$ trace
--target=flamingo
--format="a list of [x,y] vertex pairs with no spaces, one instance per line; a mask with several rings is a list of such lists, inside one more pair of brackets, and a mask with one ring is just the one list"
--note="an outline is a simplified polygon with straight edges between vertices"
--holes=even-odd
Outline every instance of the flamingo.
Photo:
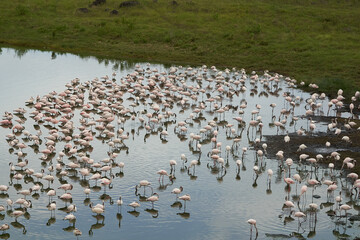
[[294,215],[294,216],[298,218],[298,221],[300,225],[300,218],[305,218],[306,216],[307,215],[302,212],[298,211],[299,212],[295,212]]
[[171,193],[176,194],[176,200],[178,198],[178,194],[179,194],[183,191],[183,187],[181,186],[178,188],[174,188],[171,192]]
[[0,185],[0,191],[3,193],[8,191],[9,187],[9,186],[4,185]]
[[76,227],[73,231],[73,233],[77,238],[78,240],[78,236],[81,236],[82,234],[82,232],[77,228]]
[[11,228],[10,227],[8,224],[2,224],[0,227],[0,231],[3,231],[3,235],[5,231]]
[[26,190],[22,190],[18,192],[18,194],[22,194],[26,200],[26,196],[30,195],[32,192],[33,191],[31,187],[30,189]]
[[12,212],[11,215],[15,217],[15,222],[17,222],[18,217],[19,217],[25,214],[26,213],[20,210],[16,210]]
[[52,217],[52,212],[55,212],[56,208],[56,202],[54,201],[50,203],[47,207],[50,212],[51,210],[51,215]]
[[284,174],[284,180],[287,185],[290,186],[290,184],[294,184],[295,182],[292,178],[288,177],[290,178],[285,178],[285,170],[283,170]]
[[68,191],[73,189],[73,185],[71,184],[63,184],[59,187],[57,188],[60,189],[61,189],[65,191],[65,193]]
[[272,169],[268,169],[267,172],[268,176],[267,180],[270,187],[271,184],[271,179],[273,175],[273,170]]
[[144,196],[145,194],[145,188],[147,187],[151,188],[153,194],[153,189],[150,185],[152,184],[146,180],[141,180],[138,186],[137,184],[135,187],[135,191],[137,194],[138,188],[139,188],[143,187],[144,189]]
[[169,161],[171,170],[170,169],[170,174],[174,171],[175,173],[175,167],[177,164],[176,160],[171,160]]
[[162,177],[162,182],[164,180],[164,176],[168,176],[168,172],[167,174],[166,170],[160,170],[156,173],[159,174],[159,182]]
[[188,162],[187,161],[187,159],[185,155],[186,154],[181,154],[181,159],[183,163],[183,165],[184,167],[184,163]]
[[198,163],[198,160],[193,160],[190,162],[190,166],[188,168],[188,173],[191,167],[192,169],[193,167],[193,176],[195,173],[195,167]]
[[247,222],[248,223],[251,225],[251,233],[252,235],[252,231],[253,225],[255,227],[256,231],[256,237],[258,234],[258,230],[256,224],[256,220],[254,219],[248,219]]
[[63,218],[63,220],[67,220],[70,222],[68,223],[75,221],[76,220],[76,216],[72,213],[71,213],[67,215]]
[[240,169],[242,168],[240,168],[242,164],[242,160],[238,159],[237,161],[236,159],[237,171],[238,175],[240,173]]
[[184,202],[184,210],[185,212],[186,205],[186,201],[190,201],[191,199],[190,195],[189,194],[185,194],[185,195],[179,197],[179,200],[183,200]]
[[146,201],[150,201],[152,204],[152,210],[154,207],[154,202],[158,201],[159,199],[159,195],[157,193],[153,193],[153,195],[147,198]]
[[344,204],[340,206],[340,214],[341,216],[341,211],[344,210],[345,212],[345,218],[347,215],[347,211],[351,209],[352,209],[352,207],[346,204]]
[[140,203],[136,201],[131,202],[133,203],[128,204],[128,206],[133,207],[133,211],[136,211],[134,210],[138,207],[140,207]]
[[312,192],[312,197],[313,195],[314,189],[317,184],[318,186],[319,182],[315,179],[309,179],[308,182],[308,184],[312,186],[313,187]]
[[122,196],[121,195],[117,201],[118,211],[119,209],[119,207],[120,209],[123,204]]
[[98,205],[92,206],[92,204],[90,204],[89,207],[90,207],[92,212],[97,214],[98,215],[102,214],[102,212],[103,214],[105,210],[104,205],[96,204]]
[[90,188],[86,188],[85,187],[84,192],[87,197],[89,197],[90,193],[91,193],[91,189]]

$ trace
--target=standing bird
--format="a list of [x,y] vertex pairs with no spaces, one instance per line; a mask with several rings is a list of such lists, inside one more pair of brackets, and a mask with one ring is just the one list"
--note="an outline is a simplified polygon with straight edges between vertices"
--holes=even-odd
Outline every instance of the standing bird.
[[189,194],[185,194],[185,195],[179,197],[179,199],[184,201],[184,211],[185,213],[186,205],[186,201],[190,201],[191,199],[191,198]]
[[252,227],[254,226],[256,230],[256,237],[258,234],[258,230],[256,224],[256,220],[254,219],[249,219],[248,221],[247,219],[247,224],[248,222],[251,226],[251,235],[252,233]]
[[9,206],[12,210],[13,201],[13,199],[12,201],[9,197],[6,201],[7,205],[8,208]]
[[72,190],[73,189],[73,185],[71,184],[65,183],[67,184],[63,184],[59,187],[58,188],[58,189],[62,189],[66,192],[65,193],[69,190]]
[[76,212],[77,210],[76,205],[75,204],[71,204],[67,207],[67,211],[68,213],[72,212]]
[[118,209],[119,212],[119,208],[120,210],[123,203],[122,197],[121,195],[117,201]]
[[97,214],[98,215],[102,214],[103,212],[104,214],[105,208],[104,210],[104,205],[98,204],[94,206],[93,207],[91,203],[89,206],[90,207],[92,212]]
[[47,196],[49,196],[49,203],[52,199],[52,197],[56,195],[56,191],[53,189],[52,189],[47,192]]
[[284,168],[283,172],[284,170],[284,178],[285,184],[286,182],[289,187],[291,185],[289,184],[293,184],[296,182],[291,178],[290,177],[288,178],[285,177],[285,172],[286,172]]
[[300,199],[303,194],[304,194],[305,199],[304,203],[305,205],[306,198],[306,194],[308,187],[305,185],[304,184],[301,188],[300,197]]
[[295,179],[296,183],[296,193],[297,191],[297,186],[299,182],[300,184],[302,180],[299,174],[294,174],[293,177]]
[[188,168],[188,174],[191,167],[192,168],[193,166],[193,176],[195,173],[195,167],[198,163],[198,160],[193,160],[190,162],[190,166]]
[[17,222],[17,218],[23,215],[24,215],[25,212],[24,212],[20,210],[16,210],[12,212],[11,215],[15,217],[15,222]]
[[19,191],[18,194],[22,194],[26,200],[26,196],[30,195],[32,192],[32,188],[28,189],[27,191],[27,189]]
[[162,177],[162,182],[164,180],[164,176],[168,176],[167,172],[165,171],[167,170],[160,170],[156,173],[159,174],[159,182]]
[[154,207],[154,202],[158,201],[159,199],[159,195],[156,193],[153,193],[153,195],[145,200],[148,201],[152,202],[152,210]]
[[273,174],[273,170],[272,169],[268,169],[267,171],[268,177],[268,179],[267,179],[269,187],[271,186],[271,179]]
[[290,212],[291,212],[291,208],[295,207],[294,203],[291,201],[285,201],[283,207],[284,208],[290,208]]
[[183,187],[181,186],[178,188],[174,188],[171,192],[171,193],[176,194],[176,200],[178,198],[178,194],[179,194],[183,191]]
[[0,185],[0,191],[3,193],[8,191],[9,187],[9,186],[4,185]]
[[298,221],[300,225],[300,218],[306,218],[306,215],[302,212],[298,211],[300,212],[296,212],[295,211],[294,216],[298,218]]
[[312,191],[312,196],[313,198],[313,193],[316,185],[320,183],[315,179],[309,179],[308,182],[309,185],[313,186]]
[[137,194],[138,188],[139,188],[143,187],[144,189],[144,196],[145,194],[145,188],[147,187],[151,188],[153,194],[153,189],[150,185],[152,184],[146,180],[141,180],[138,186],[137,184],[135,187],[135,194]]
[[173,172],[173,170],[175,174],[175,167],[177,164],[178,163],[174,160],[170,160],[169,162],[171,170],[170,168],[170,174],[174,173]]
[[76,216],[71,213],[67,215],[66,215],[63,220],[67,220],[70,222],[68,223],[75,221],[76,220]]
[[343,199],[342,199],[341,195],[341,191],[340,191],[338,196],[335,197],[336,204],[338,205],[337,208],[339,208],[339,206],[341,203]]
[[61,199],[67,201],[69,201],[73,198],[72,197],[71,193],[65,193],[60,196],[58,197]]
[[351,209],[352,207],[346,204],[344,204],[340,206],[340,214],[341,216],[341,211],[344,210],[345,212],[345,218],[347,215],[347,211]]
[[237,171],[239,174],[240,172],[240,167],[242,163],[242,160],[238,159],[237,161],[236,159]]
[[287,143],[291,142],[290,141],[290,138],[287,134],[284,138],[284,142]]
[[3,231],[3,233],[11,227],[7,224],[2,224],[0,227],[0,231]]
[[73,233],[77,238],[78,240],[78,236],[81,236],[82,234],[82,232],[77,228],[76,227],[73,231]]
[[183,165],[184,167],[184,163],[188,162],[187,161],[187,159],[185,155],[186,154],[181,154],[181,159],[183,163]]
[[90,192],[91,194],[91,189],[90,188],[86,188],[85,187],[84,192],[86,195],[86,197],[89,197]]
[[51,210],[51,216],[52,218],[52,213],[55,212],[56,208],[56,203],[57,202],[53,201],[49,204],[48,205],[47,207],[50,212]]
[[134,210],[138,207],[140,207],[140,203],[136,201],[131,202],[133,203],[128,204],[128,206],[133,207],[133,211],[136,211]]

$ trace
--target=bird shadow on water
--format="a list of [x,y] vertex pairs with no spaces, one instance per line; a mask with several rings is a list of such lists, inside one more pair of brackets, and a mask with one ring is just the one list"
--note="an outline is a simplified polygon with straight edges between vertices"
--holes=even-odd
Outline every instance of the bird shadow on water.
[[169,186],[173,185],[173,181],[172,179],[169,183],[165,184],[163,183],[165,182],[161,181],[159,183],[159,187],[156,189],[159,190],[161,192],[166,190],[168,186]]
[[143,211],[145,211],[149,213],[150,213],[153,218],[157,218],[159,215],[159,211],[153,208],[150,209],[148,208]]
[[2,199],[9,198],[9,194],[5,193],[0,193],[0,198]]
[[22,229],[22,233],[25,234],[26,234],[27,231],[24,225],[17,221],[12,222],[10,223],[13,227],[18,229]]
[[93,217],[97,220],[96,223],[91,225],[89,232],[89,236],[92,236],[93,234],[93,230],[99,229],[105,226],[104,220],[105,222],[105,216],[101,215],[103,214],[98,214],[96,215],[92,215],[92,217]]
[[174,203],[170,205],[172,208],[177,208],[181,209],[183,205],[180,201],[175,201]]
[[91,203],[91,199],[88,197],[89,198],[85,198],[83,202],[84,205],[87,206]]
[[135,217],[138,217],[140,214],[141,213],[135,210],[131,211],[129,211],[127,212]]
[[117,218],[119,223],[118,224],[119,229],[121,226],[121,222],[123,217],[121,213],[117,213],[116,215],[116,219]]
[[0,239],[9,239],[10,238],[10,234],[8,233],[3,233],[1,234],[0,235]]
[[73,232],[73,231],[75,228],[75,224],[71,225],[67,226],[69,227],[63,228],[63,231],[68,232]]
[[185,219],[189,219],[190,218],[190,214],[191,213],[187,212],[183,211],[185,212],[178,212],[177,215],[178,215]]

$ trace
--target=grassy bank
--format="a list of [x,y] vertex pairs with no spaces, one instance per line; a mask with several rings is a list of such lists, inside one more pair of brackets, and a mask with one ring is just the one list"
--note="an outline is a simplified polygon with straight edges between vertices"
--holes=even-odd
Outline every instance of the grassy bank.
[[[186,0],[166,1],[140,0],[137,6],[120,8],[121,1],[107,0],[105,4],[90,7],[91,0],[14,0],[0,2],[0,46],[19,46],[97,56],[103,58],[139,60],[178,64],[206,65],[215,65],[219,67],[235,67],[250,70],[271,70],[307,82],[317,83],[323,91],[334,93],[336,89],[343,88],[347,97],[360,89],[360,1],[323,0],[319,1],[301,0],[276,0],[264,1],[226,0],[222,1],[208,0]],[[80,12],[78,8],[88,8],[88,13]],[[118,10],[118,15],[111,14],[111,10]]]

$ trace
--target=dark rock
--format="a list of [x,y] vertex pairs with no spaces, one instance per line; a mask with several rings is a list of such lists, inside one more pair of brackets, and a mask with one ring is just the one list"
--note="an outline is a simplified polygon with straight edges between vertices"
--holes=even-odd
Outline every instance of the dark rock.
[[121,3],[119,7],[121,8],[124,7],[130,7],[134,6],[139,5],[139,2],[137,1],[125,1]]
[[109,13],[112,15],[118,15],[120,13],[116,10],[113,10]]
[[79,8],[75,11],[83,13],[87,13],[90,11],[86,8]]
[[90,6],[96,6],[101,5],[106,3],[106,0],[94,0],[91,4]]
[[178,5],[177,1],[173,0],[172,2],[171,0],[171,5],[176,6]]

